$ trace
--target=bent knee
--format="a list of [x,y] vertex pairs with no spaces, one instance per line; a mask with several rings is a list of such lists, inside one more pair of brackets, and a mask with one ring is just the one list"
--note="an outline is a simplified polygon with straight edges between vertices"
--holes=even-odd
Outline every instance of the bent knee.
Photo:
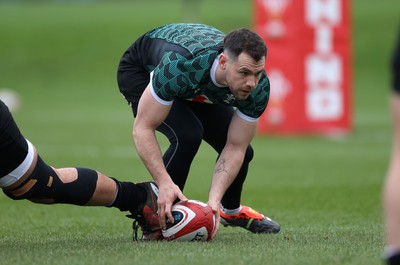
[[23,183],[12,189],[3,189],[3,192],[12,199],[17,200],[26,199],[40,203],[63,203],[79,205],[85,205],[92,197],[96,188],[98,176],[97,172],[93,170],[84,168],[80,168],[54,169],[46,164],[44,162],[39,156],[35,169],[32,174]]

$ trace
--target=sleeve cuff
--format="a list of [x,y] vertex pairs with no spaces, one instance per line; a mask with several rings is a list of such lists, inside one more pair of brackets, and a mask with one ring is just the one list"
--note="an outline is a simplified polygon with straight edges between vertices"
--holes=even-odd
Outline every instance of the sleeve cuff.
[[158,102],[163,105],[169,106],[173,104],[173,100],[171,101],[167,101],[163,99],[162,99],[158,96],[154,90],[153,85],[152,87],[152,83],[150,80],[150,91],[154,99]]
[[249,122],[253,122],[253,123],[258,121],[258,118],[254,118],[246,115],[242,112],[240,110],[236,109],[236,112],[238,116],[245,120]]

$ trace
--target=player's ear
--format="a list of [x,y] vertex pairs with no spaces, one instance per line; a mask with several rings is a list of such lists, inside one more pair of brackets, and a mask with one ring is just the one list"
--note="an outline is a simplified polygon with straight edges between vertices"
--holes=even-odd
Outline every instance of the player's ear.
[[219,67],[221,70],[225,70],[226,68],[227,60],[228,62],[227,54],[223,53],[222,52],[219,56]]

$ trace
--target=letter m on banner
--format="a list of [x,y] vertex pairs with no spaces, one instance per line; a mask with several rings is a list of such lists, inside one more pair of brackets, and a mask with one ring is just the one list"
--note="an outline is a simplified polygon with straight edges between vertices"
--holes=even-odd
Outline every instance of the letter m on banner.
[[265,40],[268,50],[266,65],[266,70],[271,82],[271,92],[270,101],[266,111],[260,119],[259,131],[263,133],[304,134],[331,134],[348,133],[352,128],[351,119],[351,87],[352,83],[351,72],[351,46],[350,1],[346,0],[253,0],[255,31]]

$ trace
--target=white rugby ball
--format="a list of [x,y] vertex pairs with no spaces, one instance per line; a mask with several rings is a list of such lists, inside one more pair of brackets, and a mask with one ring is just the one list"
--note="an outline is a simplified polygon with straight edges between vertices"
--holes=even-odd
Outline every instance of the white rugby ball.
[[175,220],[173,224],[167,219],[167,229],[162,231],[163,237],[169,241],[205,241],[210,240],[213,231],[215,227],[215,217],[210,206],[200,201],[194,200],[189,200],[187,201],[180,201],[172,206],[171,212]]

